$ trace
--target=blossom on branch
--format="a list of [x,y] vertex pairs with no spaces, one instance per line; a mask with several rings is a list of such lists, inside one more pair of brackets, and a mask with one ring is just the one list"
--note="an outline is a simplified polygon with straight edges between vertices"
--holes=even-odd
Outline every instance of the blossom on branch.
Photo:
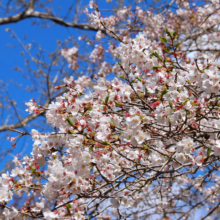
[[[15,166],[10,173],[2,174],[0,181],[0,201],[3,208],[8,210],[3,213],[9,219],[28,216],[35,218],[54,219],[52,218],[91,219],[97,217],[117,215],[117,219],[133,217],[139,214],[143,219],[149,216],[159,215],[163,219],[181,219],[185,216],[191,217],[186,210],[197,209],[205,200],[214,211],[219,205],[219,165],[220,147],[219,140],[220,124],[220,105],[219,92],[220,86],[219,67],[217,62],[210,53],[195,53],[192,60],[184,54],[184,41],[182,47],[180,42],[185,36],[185,30],[204,17],[205,11],[202,6],[197,8],[198,13],[192,17],[193,12],[187,2],[177,1],[180,6],[177,13],[180,18],[186,16],[188,23],[181,26],[180,22],[172,24],[168,22],[167,25],[172,27],[162,29],[160,24],[175,16],[172,11],[166,19],[162,14],[154,15],[149,11],[145,13],[139,6],[135,8],[135,16],[130,8],[119,9],[116,16],[103,18],[95,3],[91,0],[90,7],[96,10],[92,13],[86,12],[94,28],[98,29],[97,39],[101,40],[101,29],[112,36],[119,42],[108,50],[114,60],[112,67],[105,57],[105,48],[100,42],[91,53],[90,60],[93,64],[97,64],[100,68],[93,79],[86,76],[75,78],[73,76],[64,78],[64,85],[56,88],[67,88],[65,92],[45,108],[39,107],[33,99],[26,104],[29,112],[37,114],[43,109],[48,124],[56,128],[56,132],[42,133],[32,128],[31,135],[34,143],[31,155],[14,159]],[[136,34],[124,34],[117,32],[115,27],[120,20],[126,21],[127,16],[134,17],[144,24],[150,23],[149,27]],[[37,200],[32,199],[30,203],[22,204],[21,210],[6,206],[6,202],[10,201],[16,193],[20,196],[25,195],[29,198],[33,195],[37,195]],[[60,51],[72,69],[78,68],[77,64],[78,48],[74,47]],[[217,21],[215,17],[206,23],[200,23],[203,28],[208,28]],[[204,6],[212,12],[216,10],[216,1]]]

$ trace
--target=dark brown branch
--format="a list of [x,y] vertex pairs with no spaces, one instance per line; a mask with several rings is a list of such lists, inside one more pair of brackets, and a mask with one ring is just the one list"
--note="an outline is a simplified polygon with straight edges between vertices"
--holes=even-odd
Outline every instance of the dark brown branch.
[[[48,13],[33,11],[33,8],[30,8],[24,12],[20,13],[17,14],[12,16],[0,18],[0,25],[12,23],[15,23],[28,18],[37,18],[50,20],[57,24],[67,27],[71,27],[86,30],[97,31],[100,29],[95,28],[92,26],[88,24],[78,24],[74,22],[68,22],[60,18],[58,18]],[[104,33],[108,35],[106,31],[107,30],[100,30]]]

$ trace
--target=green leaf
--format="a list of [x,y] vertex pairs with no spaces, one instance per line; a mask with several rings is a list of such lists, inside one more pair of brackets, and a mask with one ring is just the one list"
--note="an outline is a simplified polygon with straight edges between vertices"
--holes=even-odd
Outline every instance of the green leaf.
[[87,108],[89,111],[92,110],[92,107],[90,103],[87,103]]
[[209,63],[205,68],[205,69],[209,69],[210,65]]
[[166,48],[163,48],[163,52],[164,51],[168,53],[172,52],[168,49]]
[[165,28],[165,32],[169,37],[173,37],[172,36],[171,34],[167,28]]
[[121,67],[122,65],[120,61],[119,60],[118,63]]
[[180,47],[178,46],[182,43],[177,43],[174,45],[177,49],[177,47]]
[[106,145],[110,145],[110,142],[109,142],[105,140],[104,142],[103,140],[103,144]]
[[147,150],[150,148],[146,145],[144,144],[143,144],[142,143],[143,148]]
[[170,91],[166,89],[168,88],[164,88],[164,89],[161,93],[161,97]]
[[69,210],[71,207],[72,209],[72,205],[70,204],[66,204],[66,208]]
[[68,98],[65,96],[64,96],[67,101],[68,101]]
[[165,37],[161,37],[160,39],[162,43],[168,43],[168,41]]
[[210,146],[207,150],[207,157],[209,157],[211,152],[211,148]]
[[109,92],[105,99],[105,104],[108,104],[109,98]]
[[151,53],[151,55],[156,57],[157,58],[161,61],[162,61],[162,60],[159,55],[156,51],[155,51]]
[[168,121],[171,126],[171,120],[172,119],[168,118]]
[[184,105],[189,101],[191,100],[187,99],[184,103]]
[[151,69],[155,70],[161,67],[159,66],[155,66]]
[[121,103],[119,103],[119,102],[115,100],[116,107],[121,107]]
[[171,69],[168,70],[171,72],[172,72],[174,68],[174,66],[172,66]]
[[73,126],[73,122],[71,121],[69,117],[66,118],[66,119],[68,123],[72,126]]
[[110,126],[113,127],[115,127],[115,123],[114,122],[110,122]]
[[148,90],[146,86],[145,88],[145,94],[149,93],[148,92]]
[[169,101],[169,105],[172,110],[173,108],[173,106],[171,101]]
[[172,33],[173,37],[175,38],[177,36],[178,32],[179,31],[176,31]]

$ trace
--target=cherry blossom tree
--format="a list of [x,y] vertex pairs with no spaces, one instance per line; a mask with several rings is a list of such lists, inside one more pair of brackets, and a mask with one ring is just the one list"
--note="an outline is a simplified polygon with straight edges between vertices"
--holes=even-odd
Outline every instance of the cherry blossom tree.
[[[148,2],[137,1],[126,7],[119,8],[106,17],[96,2],[90,1],[89,7],[84,10],[90,26],[96,32],[96,43],[86,62],[92,62],[97,68],[92,76],[85,75],[65,77],[62,84],[54,86],[57,96],[46,105],[42,105],[33,99],[26,103],[28,112],[34,117],[45,115],[48,124],[55,129],[51,132],[41,132],[36,129],[29,131],[21,131],[11,127],[19,135],[7,138],[15,145],[20,138],[31,135],[33,142],[31,155],[17,155],[13,160],[14,168],[0,176],[0,199],[3,217],[7,219],[219,219],[220,198],[219,193],[220,119],[220,105],[219,101],[220,79],[218,61],[220,5],[218,1],[204,2],[174,1],[153,10],[144,10],[141,6]],[[80,69],[79,61],[81,48],[76,46],[61,49],[61,55],[67,60],[70,70]],[[12,204],[15,195],[28,199],[17,207]],[[83,36],[78,40],[91,42]],[[36,13],[32,10],[28,16],[32,16]]]

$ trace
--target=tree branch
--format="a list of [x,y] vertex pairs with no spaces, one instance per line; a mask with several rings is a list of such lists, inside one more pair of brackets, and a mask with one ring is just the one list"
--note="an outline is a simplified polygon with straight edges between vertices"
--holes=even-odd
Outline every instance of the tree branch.
[[[25,12],[19,13],[15,15],[2,18],[0,18],[0,25],[12,23],[15,23],[28,18],[37,18],[50,20],[56,23],[57,24],[67,27],[71,27],[80,29],[87,30],[97,31],[100,29],[95,28],[92,26],[86,23],[78,24],[74,22],[68,22],[60,18],[55,17],[52,15],[48,13],[33,11],[33,8],[29,7]],[[109,35],[106,31],[107,30],[101,30],[104,34]]]
[[36,0],[30,0],[29,6],[30,7],[28,8],[33,10],[34,8],[34,4]]
[[[16,124],[6,125],[0,126],[0,132],[5,131],[11,129],[15,129],[20,128],[24,126],[28,123],[32,121],[38,117],[44,114],[42,113],[38,114],[33,114],[28,116],[22,120],[21,120],[17,123]],[[59,93],[50,99],[50,98],[46,101],[43,107],[46,108],[51,101],[52,100],[59,96],[65,92],[65,90],[63,90],[63,91]]]

